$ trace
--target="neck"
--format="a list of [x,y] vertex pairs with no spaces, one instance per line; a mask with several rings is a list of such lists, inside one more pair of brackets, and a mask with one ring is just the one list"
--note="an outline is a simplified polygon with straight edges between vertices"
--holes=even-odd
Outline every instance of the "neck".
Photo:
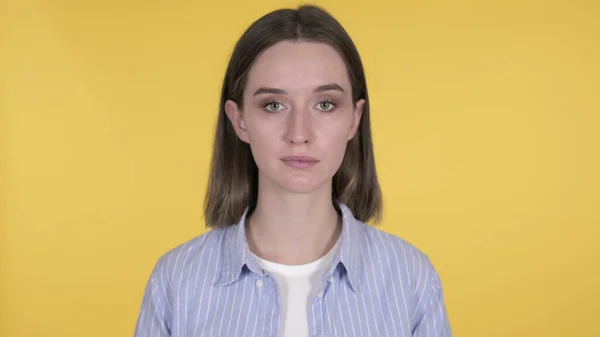
[[323,256],[334,246],[341,233],[341,220],[332,202],[331,195],[331,186],[320,191],[302,194],[291,194],[287,192],[275,192],[271,190],[261,193],[260,187],[256,208],[247,221],[246,235],[250,250],[259,257],[273,262],[291,265],[304,264],[314,261]]

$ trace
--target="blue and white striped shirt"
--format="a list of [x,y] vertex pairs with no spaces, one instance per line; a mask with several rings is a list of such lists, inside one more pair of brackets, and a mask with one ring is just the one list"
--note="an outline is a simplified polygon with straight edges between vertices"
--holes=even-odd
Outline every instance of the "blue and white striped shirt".
[[[227,228],[214,229],[180,245],[159,258],[151,274],[145,290],[135,330],[135,337],[247,336],[280,336],[281,302],[279,288],[273,276],[263,271],[249,250],[244,231],[246,212],[238,223]],[[334,255],[332,267],[323,275],[321,292],[310,304],[307,312],[309,336],[337,336],[452,337],[446,311],[440,279],[428,257],[406,241],[357,220],[346,205],[340,204],[343,219],[339,251]]]

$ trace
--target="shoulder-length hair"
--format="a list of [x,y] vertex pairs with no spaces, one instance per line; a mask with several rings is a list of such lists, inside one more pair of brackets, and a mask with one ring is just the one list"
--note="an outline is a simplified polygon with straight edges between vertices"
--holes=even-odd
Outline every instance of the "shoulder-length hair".
[[256,208],[258,187],[258,169],[251,152],[250,146],[239,139],[223,108],[227,100],[234,100],[239,107],[243,107],[243,95],[248,73],[255,60],[264,50],[281,41],[301,41],[326,43],[338,51],[345,63],[351,83],[353,102],[365,99],[363,112],[357,133],[349,142],[341,166],[333,177],[332,188],[332,202],[345,204],[350,208],[357,219],[366,222],[374,218],[376,223],[380,221],[382,209],[382,196],[376,173],[370,125],[370,116],[368,95],[363,65],[356,47],[348,34],[338,21],[320,7],[306,5],[293,9],[280,9],[267,14],[256,21],[247,29],[236,44],[227,68],[222,88],[210,173],[205,200],[205,218],[207,227],[222,228],[237,223],[247,207],[249,215]]

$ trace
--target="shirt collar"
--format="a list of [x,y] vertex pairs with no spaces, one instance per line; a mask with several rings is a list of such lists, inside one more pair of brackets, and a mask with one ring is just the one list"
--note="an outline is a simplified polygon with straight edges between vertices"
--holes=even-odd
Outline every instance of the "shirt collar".
[[[334,254],[332,266],[326,276],[332,275],[340,264],[346,272],[345,274],[353,291],[358,291],[360,284],[360,273],[362,269],[362,253],[364,246],[365,235],[364,230],[365,224],[356,219],[350,209],[344,204],[338,204],[342,215],[342,229],[339,248]],[[244,271],[244,267],[255,273],[262,275],[263,271],[256,260],[252,255],[249,249],[245,234],[246,218],[248,211],[247,207],[238,223],[225,229],[223,249],[223,262],[220,276],[216,284],[219,285],[226,285],[231,284],[238,280]]]

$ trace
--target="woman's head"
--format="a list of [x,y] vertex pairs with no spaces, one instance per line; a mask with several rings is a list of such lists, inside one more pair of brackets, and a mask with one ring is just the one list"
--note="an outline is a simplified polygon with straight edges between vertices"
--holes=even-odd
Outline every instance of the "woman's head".
[[209,227],[224,227],[238,221],[247,206],[252,211],[256,205],[259,186],[273,188],[292,193],[311,193],[319,190],[331,192],[333,201],[347,204],[359,220],[366,221],[381,214],[381,194],[376,175],[370,130],[369,105],[364,70],[358,53],[352,41],[341,25],[322,9],[311,6],[301,6],[296,10],[288,9],[278,10],[265,15],[250,26],[237,43],[226,72],[222,90],[211,172],[206,199],[205,216]]

